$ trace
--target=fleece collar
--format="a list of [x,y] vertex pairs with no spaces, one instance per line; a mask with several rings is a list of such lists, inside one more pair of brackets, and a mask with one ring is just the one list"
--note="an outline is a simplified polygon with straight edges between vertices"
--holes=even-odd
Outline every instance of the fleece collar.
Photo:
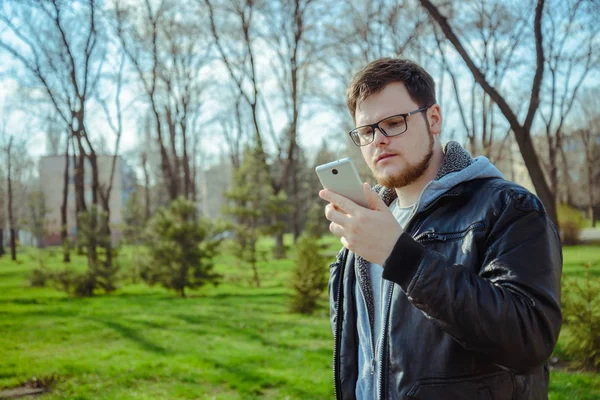
[[[470,154],[458,143],[454,141],[451,141],[443,145],[444,158],[436,176],[435,180],[440,180],[447,175],[451,173],[460,171],[470,166],[474,161]],[[388,206],[398,197],[396,191],[378,184],[373,188]]]

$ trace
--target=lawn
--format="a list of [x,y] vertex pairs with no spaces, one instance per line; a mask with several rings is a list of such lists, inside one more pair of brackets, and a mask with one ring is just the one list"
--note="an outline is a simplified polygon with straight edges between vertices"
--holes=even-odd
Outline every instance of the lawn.
[[[250,271],[238,265],[230,255],[218,257],[217,270],[224,275],[224,281],[217,287],[209,286],[190,292],[188,298],[180,299],[159,287],[150,288],[141,283],[125,283],[115,294],[75,300],[51,288],[32,288],[27,284],[30,271],[40,265],[40,256],[50,268],[62,267],[58,250],[41,253],[30,249],[19,255],[20,264],[12,263],[6,255],[0,262],[0,388],[12,387],[36,377],[57,379],[56,388],[42,399],[329,399],[333,398],[331,359],[332,342],[325,293],[318,310],[312,317],[289,313],[290,291],[288,282],[293,264],[292,260],[266,261],[260,263],[261,288],[250,287]],[[596,374],[551,371],[551,399],[600,399],[600,376]],[[582,275],[581,261],[596,261],[595,273],[600,276],[600,247],[583,246],[565,249],[565,275]],[[119,256],[125,270],[135,263],[134,249],[128,247]],[[84,268],[84,258],[75,258],[73,265]],[[329,252],[334,253],[337,243],[331,238]],[[271,244],[265,242],[262,247],[267,250]],[[558,355],[563,357],[559,342]]]

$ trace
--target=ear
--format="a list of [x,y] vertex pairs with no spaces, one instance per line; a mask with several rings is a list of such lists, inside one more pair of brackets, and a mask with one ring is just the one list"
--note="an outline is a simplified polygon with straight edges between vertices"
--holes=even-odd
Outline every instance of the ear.
[[442,115],[441,110],[438,104],[434,104],[434,105],[430,107],[427,111],[427,118],[430,128],[432,134],[438,134],[441,132],[442,124],[443,118],[442,120]]

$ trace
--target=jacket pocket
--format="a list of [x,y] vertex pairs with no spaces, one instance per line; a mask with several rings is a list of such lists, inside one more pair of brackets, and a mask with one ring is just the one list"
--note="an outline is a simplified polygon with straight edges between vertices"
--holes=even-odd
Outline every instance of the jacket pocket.
[[479,231],[483,231],[485,227],[485,223],[482,220],[477,222],[473,223],[464,229],[458,231],[448,232],[438,232],[434,229],[429,229],[417,235],[414,239],[420,243],[433,242],[443,242],[460,240],[466,237],[469,233]]
[[453,378],[430,378],[418,380],[411,388],[407,394],[409,398],[420,400],[446,400],[509,400],[513,399],[514,386],[512,374],[507,372],[498,372]]

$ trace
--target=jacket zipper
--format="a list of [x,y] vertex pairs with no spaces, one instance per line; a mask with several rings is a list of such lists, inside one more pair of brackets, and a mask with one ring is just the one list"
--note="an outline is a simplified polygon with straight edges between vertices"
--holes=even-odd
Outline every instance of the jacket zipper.
[[381,364],[379,372],[379,400],[383,400],[387,397],[386,392],[383,388],[387,387],[386,381],[387,375],[387,353],[386,349],[387,345],[387,334],[389,318],[389,313],[391,308],[391,304],[394,286],[392,283],[390,290],[388,298],[386,304],[385,317],[385,321],[383,329],[383,334],[380,346],[381,358]]
[[342,304],[344,276],[349,250],[345,249],[343,258],[340,264],[340,280],[338,288],[336,310],[336,328],[334,332],[333,372],[334,380],[334,392],[336,400],[343,400],[341,388],[341,383],[339,378],[340,358],[339,350],[341,339],[342,317],[340,312]]
[[472,224],[463,231],[454,233],[442,234],[437,234],[434,229],[427,231],[423,232],[413,239],[420,242],[436,240],[441,241],[445,241],[458,239],[463,237],[467,235],[470,231],[474,230],[481,229],[485,226],[484,222],[479,221]]

